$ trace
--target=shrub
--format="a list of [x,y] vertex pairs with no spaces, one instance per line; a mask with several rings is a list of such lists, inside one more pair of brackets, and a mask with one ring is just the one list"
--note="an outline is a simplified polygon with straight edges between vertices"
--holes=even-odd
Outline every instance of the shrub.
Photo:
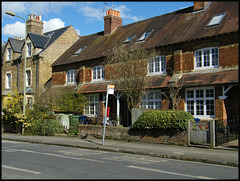
[[69,122],[70,124],[70,126],[68,134],[71,135],[77,135],[79,130],[79,120],[78,119],[73,117],[74,116],[70,116]]
[[58,120],[52,119],[39,119],[41,120],[36,120],[33,125],[26,128],[25,133],[26,134],[36,135],[45,136],[54,136],[55,134],[59,134],[63,133],[64,129],[62,125]]
[[190,113],[183,111],[162,110],[161,110],[150,110],[152,111],[148,111],[141,114],[137,120],[132,126],[133,129],[159,129],[166,130],[170,129],[179,130],[184,130],[187,128],[188,120],[194,121],[194,117]]

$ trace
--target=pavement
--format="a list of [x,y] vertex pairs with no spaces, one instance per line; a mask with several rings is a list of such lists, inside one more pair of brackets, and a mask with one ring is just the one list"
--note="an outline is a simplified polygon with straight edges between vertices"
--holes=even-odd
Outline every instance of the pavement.
[[193,161],[214,164],[231,166],[238,167],[238,140],[231,142],[220,147],[217,147],[213,149],[202,147],[191,146],[189,147],[186,146],[170,145],[151,143],[127,142],[105,139],[104,141],[104,145],[102,145],[102,139],[90,138],[83,139],[76,136],[59,135],[57,136],[34,136],[18,134],[2,133],[2,140],[10,140],[24,142],[53,145],[80,148],[97,150],[104,151],[126,153],[144,155],[163,158],[176,159],[188,161]]

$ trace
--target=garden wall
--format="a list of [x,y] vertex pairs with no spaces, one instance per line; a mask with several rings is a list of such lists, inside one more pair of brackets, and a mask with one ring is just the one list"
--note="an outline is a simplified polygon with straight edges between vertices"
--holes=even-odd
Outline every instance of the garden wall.
[[[105,139],[111,139],[123,141],[134,142],[156,143],[167,144],[183,145],[186,146],[187,144],[187,135],[186,131],[179,132],[175,131],[170,131],[148,130],[133,130],[129,128],[124,127],[120,127],[106,126]],[[93,125],[80,125],[79,128],[79,134],[80,138],[102,138],[103,132],[103,126]]]

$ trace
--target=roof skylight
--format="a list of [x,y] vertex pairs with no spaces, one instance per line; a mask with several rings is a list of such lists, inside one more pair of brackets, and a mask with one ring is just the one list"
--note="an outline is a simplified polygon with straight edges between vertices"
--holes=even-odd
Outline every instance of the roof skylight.
[[153,30],[146,32],[144,32],[140,38],[139,37],[138,41],[144,41],[149,35]]
[[80,49],[77,49],[79,50],[75,52],[74,55],[78,55],[80,53],[84,50],[86,46],[83,46],[85,47],[81,47]]
[[128,43],[136,36],[134,35],[127,37],[125,41],[124,42],[124,43]]
[[222,14],[218,14],[214,16],[213,17],[208,24],[207,27],[219,25],[223,19],[226,13],[220,13]]
[[46,36],[50,37],[54,34],[54,30],[53,32],[49,32]]

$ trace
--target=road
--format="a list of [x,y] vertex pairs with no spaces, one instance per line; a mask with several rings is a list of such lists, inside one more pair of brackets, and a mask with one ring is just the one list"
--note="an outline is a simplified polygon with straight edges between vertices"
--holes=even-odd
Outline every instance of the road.
[[238,179],[238,168],[234,167],[224,166],[194,162],[175,160],[146,156],[122,153],[118,153],[74,148],[49,145],[18,142],[2,140],[2,179]]

